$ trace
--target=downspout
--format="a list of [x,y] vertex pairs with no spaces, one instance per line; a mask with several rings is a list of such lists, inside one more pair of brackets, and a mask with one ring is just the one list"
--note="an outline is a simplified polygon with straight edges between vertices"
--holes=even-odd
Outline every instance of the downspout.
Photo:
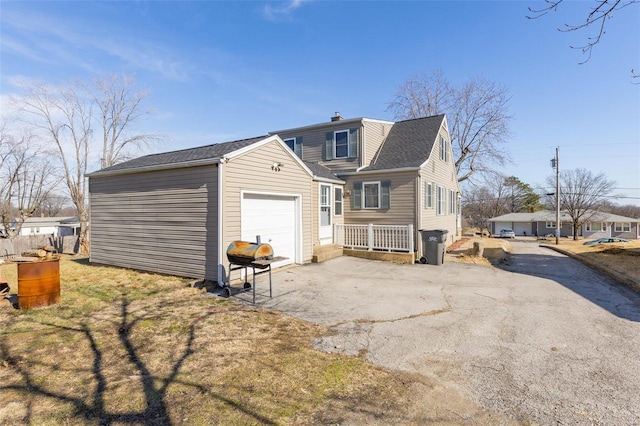
[[357,168],[358,172],[362,168],[363,168],[365,163],[364,160],[366,157],[366,144],[364,143],[365,135],[365,129],[364,124],[365,123],[361,122],[360,131],[360,137],[358,142],[360,145],[361,154],[359,160],[359,166],[361,166]]
[[218,267],[217,278],[217,282],[220,287],[223,287],[225,283],[225,278],[224,267],[222,263],[223,243],[224,239],[223,230],[223,193],[224,195],[223,186],[223,165],[229,160],[225,158],[222,158],[218,163],[218,175],[217,190],[218,204],[217,233],[218,237],[217,246],[217,263]]
[[415,253],[420,253],[421,238],[418,238],[418,234],[422,227],[422,220],[421,207],[424,201],[420,199],[421,192],[421,169],[418,169],[416,180],[415,188],[416,212],[416,228],[414,231],[414,257],[420,257],[415,255]]

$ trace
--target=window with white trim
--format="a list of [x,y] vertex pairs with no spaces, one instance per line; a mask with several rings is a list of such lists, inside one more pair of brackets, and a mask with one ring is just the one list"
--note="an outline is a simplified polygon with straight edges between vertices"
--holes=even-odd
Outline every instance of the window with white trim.
[[425,196],[425,208],[429,209],[433,208],[433,184],[431,183],[426,183]]
[[630,229],[631,227],[629,222],[616,222],[614,226],[615,233],[616,232],[630,232]]
[[437,185],[436,192],[436,214],[439,215],[444,215],[446,210],[446,191],[444,187],[438,186]]
[[363,182],[363,191],[364,195],[363,200],[363,208],[368,209],[376,209],[380,207],[380,182]]
[[284,139],[285,144],[300,158],[302,158],[302,137],[296,137],[292,138]]
[[554,221],[547,221],[546,224],[546,228],[556,228],[556,222]]
[[440,136],[440,159],[445,162],[449,162],[449,144],[447,140],[442,136]]
[[602,224],[604,223],[600,222],[595,222],[591,223],[587,223],[586,226],[586,230],[589,231],[599,231],[606,230],[606,226],[604,230]]
[[456,195],[455,191],[451,190],[449,192],[449,214],[455,214],[456,212]]
[[340,187],[335,187],[334,190],[334,211],[336,216],[340,216],[342,215],[343,195],[343,189]]
[[339,158],[345,158],[349,157],[349,133],[348,129],[343,131],[338,131],[334,132],[334,158],[338,159]]

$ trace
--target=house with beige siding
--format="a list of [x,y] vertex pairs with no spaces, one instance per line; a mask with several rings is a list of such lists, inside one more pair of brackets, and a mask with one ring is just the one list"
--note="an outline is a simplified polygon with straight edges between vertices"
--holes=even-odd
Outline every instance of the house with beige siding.
[[[446,117],[442,115],[395,122],[365,118],[344,119],[338,113],[330,121],[310,126],[274,131],[269,134],[277,135],[306,163],[313,163],[327,168],[343,183],[331,185],[320,183],[318,190],[330,192],[325,209],[320,211],[318,228],[320,233],[313,243],[319,245],[332,244],[331,225],[335,223],[387,225],[411,225],[416,248],[419,252],[420,230],[443,229],[448,231],[447,238],[449,244],[460,236],[459,206],[460,190],[458,184]],[[339,209],[332,209],[332,200],[342,203]]]
[[226,248],[235,240],[254,241],[258,238],[273,247],[274,255],[287,258],[273,267],[311,262],[319,248],[336,244],[336,225],[399,225],[411,230],[411,256],[419,255],[420,229],[446,229],[450,243],[459,235],[459,193],[445,115],[398,122],[361,118],[345,120],[338,115],[325,123],[272,132],[265,136],[140,157],[89,174],[91,262],[196,278],[204,278],[224,283],[229,279],[229,263],[226,257]]

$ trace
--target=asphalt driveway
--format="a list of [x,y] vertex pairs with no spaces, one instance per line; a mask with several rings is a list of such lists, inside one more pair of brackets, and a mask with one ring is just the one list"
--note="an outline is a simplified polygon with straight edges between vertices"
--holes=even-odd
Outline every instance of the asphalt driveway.
[[520,421],[544,424],[640,424],[640,295],[568,257],[530,242],[514,241],[512,257],[503,269],[451,262],[441,265],[402,265],[345,257],[275,272],[273,276],[273,299],[264,296],[265,276],[258,278],[258,305],[279,310],[295,317],[331,327],[336,333],[314,343],[319,349],[361,356],[380,366],[420,374],[447,390],[472,400],[484,409]]

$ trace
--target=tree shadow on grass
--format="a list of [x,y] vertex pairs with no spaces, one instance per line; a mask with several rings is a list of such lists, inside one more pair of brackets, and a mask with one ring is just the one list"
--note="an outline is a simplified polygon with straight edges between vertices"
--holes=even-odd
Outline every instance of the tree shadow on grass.
[[[172,425],[172,421],[166,399],[170,385],[177,384],[194,388],[219,400],[263,424],[275,424],[273,421],[255,412],[220,394],[213,393],[206,387],[199,384],[186,382],[178,378],[185,361],[196,353],[194,345],[198,323],[215,313],[210,312],[200,316],[190,323],[185,343],[179,357],[172,366],[169,374],[164,377],[155,374],[142,359],[131,334],[140,321],[151,317],[132,318],[129,309],[129,303],[124,297],[121,303],[120,316],[117,330],[119,342],[126,353],[128,362],[134,366],[140,378],[144,397],[144,409],[127,412],[111,412],[105,405],[105,395],[109,381],[104,369],[104,355],[97,337],[98,330],[93,330],[85,321],[77,327],[70,327],[47,323],[41,324],[58,329],[81,334],[90,347],[92,356],[91,375],[95,384],[82,396],[78,397],[47,386],[35,372],[29,369],[28,363],[23,362],[20,355],[13,354],[6,338],[0,341],[0,359],[5,367],[12,369],[21,379],[19,384],[0,383],[0,391],[14,390],[23,394],[27,413],[23,421],[27,423],[33,423],[33,396],[39,396],[73,406],[74,415],[90,422],[97,422],[102,425],[121,424]],[[57,369],[55,364],[50,368]]]

